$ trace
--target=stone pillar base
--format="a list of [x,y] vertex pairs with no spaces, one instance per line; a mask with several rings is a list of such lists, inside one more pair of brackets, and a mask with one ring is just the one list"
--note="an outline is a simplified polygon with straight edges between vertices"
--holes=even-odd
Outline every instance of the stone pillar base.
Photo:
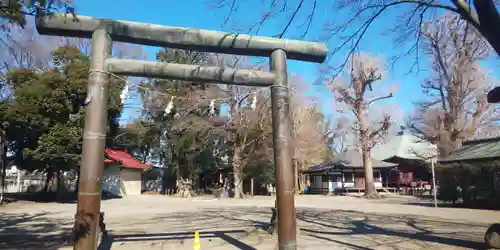
[[487,245],[491,248],[498,249],[500,249],[500,224],[496,223],[489,227],[485,235],[485,241]]

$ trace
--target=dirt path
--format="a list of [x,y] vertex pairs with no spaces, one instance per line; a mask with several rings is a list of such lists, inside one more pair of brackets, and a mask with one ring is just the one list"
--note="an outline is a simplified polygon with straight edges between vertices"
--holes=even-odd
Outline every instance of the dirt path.
[[[475,249],[482,248],[482,237],[489,224],[500,219],[500,212],[462,209],[438,208],[402,204],[416,201],[401,198],[382,201],[369,201],[348,197],[302,196],[296,198],[298,224],[301,229],[298,239],[299,249]],[[140,196],[121,199],[103,201],[102,209],[106,214],[106,223],[111,235],[100,244],[100,249],[192,249],[193,231],[200,231],[202,249],[275,249],[277,237],[266,234],[262,229],[269,220],[273,197],[259,197],[243,200],[214,200],[209,197],[202,197],[190,199],[179,199],[162,196]],[[0,249],[72,249],[62,247],[69,242],[76,204],[45,204],[12,204],[0,209],[2,219],[0,223]]]

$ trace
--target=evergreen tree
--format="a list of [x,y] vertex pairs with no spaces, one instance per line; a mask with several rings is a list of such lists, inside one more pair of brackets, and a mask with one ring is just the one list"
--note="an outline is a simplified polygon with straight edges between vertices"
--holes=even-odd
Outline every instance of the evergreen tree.
[[[73,46],[58,47],[53,53],[53,66],[50,70],[20,69],[11,70],[7,75],[8,82],[13,92],[13,98],[2,105],[4,118],[7,123],[7,137],[11,148],[15,155],[17,165],[31,170],[38,169],[47,171],[49,180],[52,175],[61,171],[75,169],[80,163],[80,157],[83,138],[84,110],[83,106],[86,95],[88,83],[89,57],[85,55],[77,48]],[[109,91],[108,114],[108,147],[112,142],[119,128],[118,120],[121,112],[122,106],[119,96],[124,85],[123,81],[115,79],[110,82]]]
[[[215,112],[211,114],[209,106],[210,100],[208,93],[217,94],[217,87],[213,85],[176,80],[151,79],[142,83],[140,87],[140,91],[144,107],[144,114],[141,122],[142,126],[146,126],[148,131],[144,131],[143,135],[148,137],[148,154],[152,153],[161,159],[162,163],[175,168],[177,177],[196,181],[200,173],[205,169],[213,167],[215,163],[214,150],[215,142],[218,137],[212,130],[214,123],[208,118],[219,113],[220,107],[215,107]],[[157,61],[184,64],[209,65],[214,63],[213,58],[209,54],[175,49],[165,49],[157,53]]]
[[[63,10],[67,13],[75,14],[75,9],[73,4],[71,0],[32,0],[28,1],[24,0],[0,0],[0,18],[6,20],[11,23],[24,27],[26,24],[26,16],[35,16],[37,11],[41,11],[49,13]],[[0,24],[0,29],[8,28],[2,24]]]

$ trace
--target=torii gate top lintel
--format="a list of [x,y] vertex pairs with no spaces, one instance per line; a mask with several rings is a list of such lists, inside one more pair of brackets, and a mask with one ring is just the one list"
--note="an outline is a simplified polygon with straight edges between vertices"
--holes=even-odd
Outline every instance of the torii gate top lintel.
[[56,13],[52,14],[39,14],[36,19],[36,26],[39,33],[43,35],[70,36],[84,38],[91,38],[94,31],[101,28],[105,29],[114,41],[132,43],[153,46],[195,50],[205,52],[223,53],[248,56],[262,56],[269,57],[273,51],[280,49],[285,51],[288,59],[320,63],[325,61],[328,50],[326,44],[322,43],[264,37],[190,28],[175,27],[152,24],[96,18],[81,15],[75,16],[69,14]]

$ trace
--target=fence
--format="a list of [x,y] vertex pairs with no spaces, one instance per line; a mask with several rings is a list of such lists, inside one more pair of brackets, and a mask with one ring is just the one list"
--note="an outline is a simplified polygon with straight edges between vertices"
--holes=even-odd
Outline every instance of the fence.
[[[42,174],[29,174],[22,172],[17,173],[6,176],[4,190],[5,193],[28,193],[39,192],[43,190],[46,180],[46,176]],[[74,192],[76,188],[76,182],[77,181],[62,177],[63,183],[62,187],[64,191],[70,192]],[[57,192],[57,178],[55,178],[49,182],[48,191],[53,192]]]

